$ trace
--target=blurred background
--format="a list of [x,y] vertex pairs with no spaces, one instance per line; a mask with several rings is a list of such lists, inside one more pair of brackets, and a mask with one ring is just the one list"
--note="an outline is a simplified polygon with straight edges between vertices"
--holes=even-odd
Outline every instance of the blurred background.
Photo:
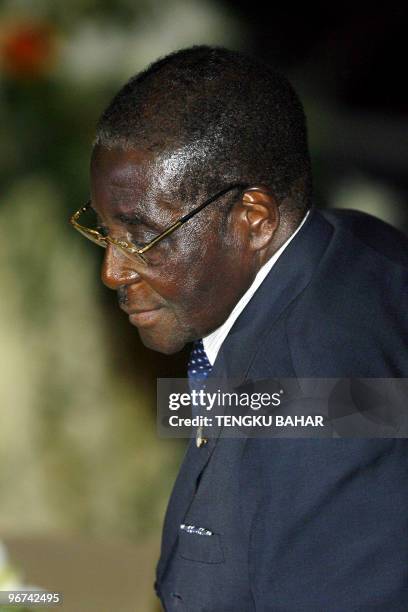
[[98,277],[102,251],[93,247],[68,227],[67,219],[88,197],[88,165],[95,123],[112,96],[129,77],[162,54],[196,43],[220,44],[253,53],[285,71],[302,97],[308,118],[315,179],[315,199],[318,206],[354,208],[372,213],[407,231],[408,110],[405,43],[408,9],[397,5],[335,10],[331,4],[291,9],[264,7],[248,0],[69,0],[2,0],[0,17],[0,283],[2,288],[0,316],[0,589],[15,584],[31,584],[65,593],[64,609],[73,612],[149,612],[159,609],[151,590],[164,510],[184,449],[183,442],[158,439],[155,428],[155,377],[184,376],[186,353],[170,358],[153,353],[142,347],[136,331],[117,307],[115,296],[102,286]]

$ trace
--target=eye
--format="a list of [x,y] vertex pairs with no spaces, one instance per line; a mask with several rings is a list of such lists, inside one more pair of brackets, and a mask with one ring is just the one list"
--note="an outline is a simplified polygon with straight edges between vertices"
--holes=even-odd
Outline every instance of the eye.
[[132,229],[128,234],[130,240],[135,246],[140,247],[144,246],[154,238],[157,235],[151,231],[145,230],[141,227],[136,229]]
[[104,226],[102,225],[98,225],[96,228],[99,233],[104,237],[107,237],[109,233],[108,229]]
[[132,237],[130,241],[132,245],[133,245],[138,248],[142,248],[146,243],[139,240],[137,240]]

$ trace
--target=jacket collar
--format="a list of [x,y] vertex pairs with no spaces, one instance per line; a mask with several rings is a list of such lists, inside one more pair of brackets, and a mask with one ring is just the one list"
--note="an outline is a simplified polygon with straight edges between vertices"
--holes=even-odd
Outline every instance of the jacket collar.
[[308,218],[298,234],[285,250],[235,323],[223,344],[216,359],[212,373],[213,378],[233,378],[238,382],[245,382],[251,364],[265,336],[283,313],[305,289],[310,282],[328,246],[334,229],[316,209],[312,209]]

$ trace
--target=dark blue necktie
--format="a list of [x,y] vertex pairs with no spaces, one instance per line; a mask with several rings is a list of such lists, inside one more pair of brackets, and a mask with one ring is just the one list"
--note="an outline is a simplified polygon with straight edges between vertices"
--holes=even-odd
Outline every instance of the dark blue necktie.
[[[205,390],[206,386],[205,382],[212,370],[212,367],[205,352],[202,340],[198,340],[194,342],[192,351],[188,363],[187,369],[190,391],[197,390],[195,391]],[[196,445],[199,449],[207,443],[207,439],[203,437],[203,428],[199,425],[196,435]],[[196,406],[192,405],[192,417],[202,414],[203,408],[200,406]]]
[[205,352],[202,340],[201,339],[194,342],[192,351],[188,363],[187,370],[189,381],[189,385],[191,390],[195,389],[198,390],[205,388],[205,382],[212,370],[212,367]]

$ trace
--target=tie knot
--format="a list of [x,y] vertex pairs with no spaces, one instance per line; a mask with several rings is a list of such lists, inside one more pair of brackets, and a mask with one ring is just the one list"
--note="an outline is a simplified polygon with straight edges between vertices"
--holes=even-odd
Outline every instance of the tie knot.
[[212,367],[205,352],[202,340],[201,339],[194,342],[188,363],[187,370],[190,386],[199,383],[203,383],[209,375],[212,369]]

